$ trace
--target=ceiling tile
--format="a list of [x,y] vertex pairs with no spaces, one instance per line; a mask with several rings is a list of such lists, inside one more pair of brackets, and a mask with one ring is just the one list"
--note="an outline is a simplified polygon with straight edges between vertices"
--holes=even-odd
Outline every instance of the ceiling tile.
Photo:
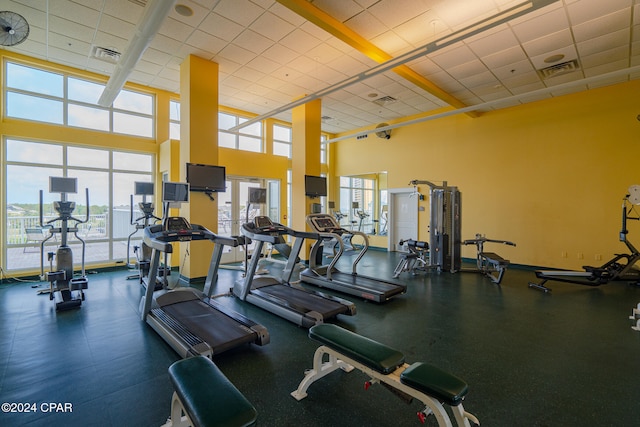
[[569,22],[566,15],[565,10],[561,8],[562,9],[556,9],[532,19],[528,19],[513,26],[513,31],[522,44],[540,38],[549,34],[561,31],[569,26]]
[[589,21],[594,20],[618,10],[628,8],[632,6],[632,0],[579,0],[581,1],[568,5],[567,8],[572,24],[577,25]]
[[265,37],[277,42],[290,33],[295,30],[295,26],[277,16],[270,12],[265,12],[258,17],[249,27],[249,28]]
[[601,17],[573,27],[573,32],[576,42],[582,42],[594,38],[619,30],[629,28],[630,13],[630,9],[626,9],[618,12]]

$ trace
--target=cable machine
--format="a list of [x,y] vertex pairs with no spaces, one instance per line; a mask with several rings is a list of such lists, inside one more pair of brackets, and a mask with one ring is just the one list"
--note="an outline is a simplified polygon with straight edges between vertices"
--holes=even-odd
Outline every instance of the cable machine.
[[429,243],[430,253],[428,267],[440,271],[447,271],[454,273],[461,269],[461,194],[456,186],[448,186],[445,180],[441,186],[425,180],[413,180],[408,184],[414,186],[414,194],[423,197],[418,191],[417,185],[427,185],[430,189],[429,193],[430,207]]

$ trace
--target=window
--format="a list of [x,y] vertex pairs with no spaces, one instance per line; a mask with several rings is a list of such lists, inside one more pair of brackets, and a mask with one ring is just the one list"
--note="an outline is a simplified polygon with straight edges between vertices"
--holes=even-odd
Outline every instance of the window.
[[[109,263],[127,259],[127,238],[134,228],[130,223],[130,203],[135,181],[152,182],[155,160],[153,155],[52,143],[44,143],[7,138],[3,173],[7,180],[3,182],[6,198],[6,211],[3,216],[7,227],[6,240],[2,257],[7,270],[28,270],[40,267],[40,247],[28,238],[26,230],[40,228],[40,190],[43,196],[43,217],[45,223],[59,216],[52,203],[60,198],[60,194],[49,194],[49,176],[77,178],[77,194],[68,194],[67,199],[76,203],[73,216],[84,221],[87,214],[86,188],[89,193],[89,218],[87,222],[78,225],[78,234],[86,243],[85,262],[89,265],[93,263]],[[69,244],[73,251],[74,265],[80,265],[82,252],[80,243],[72,232],[69,236]],[[58,234],[46,244],[45,251],[52,253],[60,242]],[[140,245],[141,232],[133,238],[128,254],[133,257],[133,245]],[[141,217],[136,211],[134,217]]]
[[287,127],[279,125],[273,125],[273,154],[276,155],[291,158],[292,152],[292,136],[291,127]]
[[7,117],[89,129],[106,132],[119,133],[148,138],[154,138],[154,96],[146,94],[122,89],[111,107],[103,107],[96,104],[105,87],[104,84],[94,82],[11,62],[6,62],[6,84],[5,93]]
[[180,105],[179,101],[170,100],[170,105],[170,117],[169,115],[170,120],[169,127],[170,139],[180,140]]
[[320,163],[322,164],[326,164],[328,163],[327,158],[327,145],[326,140],[327,142],[327,136],[325,135],[321,135],[320,158]]
[[230,132],[227,130],[246,121],[249,119],[234,115],[220,112],[218,113],[219,123],[219,137],[218,141],[219,147],[223,147],[248,151],[259,152],[263,152],[262,141],[262,123],[258,122],[242,128],[236,132]]
[[359,231],[368,232],[373,223],[375,204],[375,180],[362,178],[350,177],[340,177],[340,213],[345,215],[341,222],[342,225],[349,225]]

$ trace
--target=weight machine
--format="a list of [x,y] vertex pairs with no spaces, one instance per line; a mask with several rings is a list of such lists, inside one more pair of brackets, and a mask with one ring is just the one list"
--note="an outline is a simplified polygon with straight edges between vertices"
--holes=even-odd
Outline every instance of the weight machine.
[[[85,242],[78,234],[78,225],[89,222],[89,191],[85,188],[86,198],[86,218],[81,220],[71,216],[76,206],[75,202],[67,200],[67,194],[77,193],[77,178],[59,177],[49,177],[49,193],[60,193],[60,201],[53,201],[53,206],[59,216],[44,223],[43,211],[43,189],[39,193],[39,215],[40,227],[49,229],[49,236],[40,242],[41,254],[41,279],[45,278],[50,282],[49,295],[50,300],[56,299],[56,310],[65,310],[79,307],[85,298],[83,290],[88,288],[88,281],[85,274]],[[74,279],[73,254],[68,242],[68,233],[73,233],[82,246],[81,269],[81,276]],[[44,269],[44,244],[56,234],[60,234],[60,244],[55,253],[49,251],[48,258],[50,265],[50,271],[45,274]],[[59,227],[50,226],[57,221],[61,222]],[[56,270],[53,269],[53,260],[54,256],[56,260]],[[75,221],[74,226],[69,226],[69,221]]]
[[406,245],[408,252],[402,255],[399,262],[394,270],[393,278],[398,278],[402,272],[411,272],[412,275],[416,275],[418,271],[428,271],[430,266],[429,257],[429,243],[422,241],[418,241],[411,239],[400,240],[399,245],[402,246]]
[[[589,286],[598,286],[614,280],[633,282],[640,285],[640,271],[634,266],[640,259],[640,253],[627,239],[628,230],[627,225],[627,220],[640,220],[640,216],[635,210],[635,206],[640,205],[640,185],[632,185],[623,199],[622,208],[622,222],[619,240],[625,244],[631,253],[627,254],[617,254],[610,260],[600,267],[583,266],[584,271],[548,270],[539,270],[535,272],[537,278],[541,279],[540,283],[529,282],[529,287],[538,289],[548,293],[551,289],[544,285],[549,280]],[[636,212],[635,216],[631,216],[632,212]]]
[[477,249],[476,260],[477,270],[471,270],[465,269],[464,272],[478,272],[488,277],[493,283],[500,284],[505,271],[510,263],[510,261],[501,257],[496,253],[484,251],[484,243],[498,243],[512,246],[516,246],[516,244],[510,241],[489,239],[477,233],[474,239],[467,239],[461,243],[465,245],[475,244]]
[[448,271],[455,273],[461,269],[461,194],[457,187],[447,185],[446,181],[439,185],[423,180],[413,180],[408,184],[414,186],[414,196],[424,197],[418,192],[417,185],[429,185],[430,210],[429,243],[430,254],[428,267],[440,271]]

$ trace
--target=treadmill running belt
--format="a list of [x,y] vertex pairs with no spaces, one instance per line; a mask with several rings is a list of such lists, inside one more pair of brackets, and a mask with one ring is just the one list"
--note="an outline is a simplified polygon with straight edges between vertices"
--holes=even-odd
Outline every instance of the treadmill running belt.
[[350,274],[336,271],[332,273],[332,279],[341,282],[348,284],[355,287],[360,287],[370,291],[374,291],[383,294],[388,294],[393,295],[397,293],[403,293],[406,289],[406,285],[380,281],[366,276]]
[[298,289],[292,287],[288,285],[280,284],[260,287],[257,291],[255,290],[251,291],[257,294],[264,293],[274,296],[289,303],[293,307],[307,311],[315,311],[321,314],[325,318],[329,318],[334,317],[338,314],[347,312],[348,307],[338,302]]
[[237,346],[243,343],[250,343],[256,341],[256,335],[250,328],[246,327],[220,312],[198,299],[163,306],[162,310],[180,322],[191,332],[209,344],[212,348],[215,354]]

